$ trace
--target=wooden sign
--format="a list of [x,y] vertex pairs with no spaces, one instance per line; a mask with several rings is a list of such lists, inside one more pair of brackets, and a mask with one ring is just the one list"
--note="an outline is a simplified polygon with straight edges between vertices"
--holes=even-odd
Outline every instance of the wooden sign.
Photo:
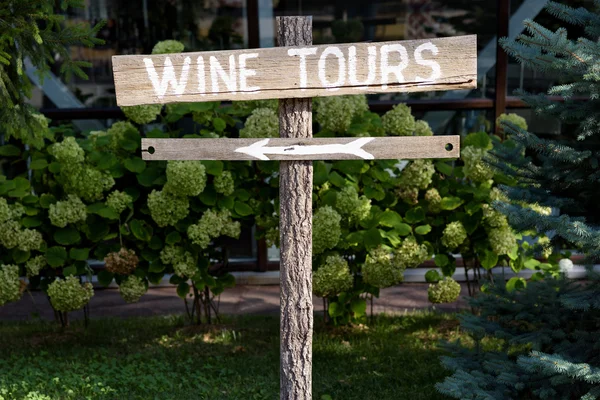
[[429,137],[384,137],[296,139],[290,138],[244,139],[229,139],[225,138],[213,139],[142,139],[142,158],[146,160],[285,160],[343,160],[356,159],[360,160],[387,159],[448,158],[459,158],[459,136],[431,136]]
[[242,139],[142,139],[142,157],[147,160],[280,160],[280,336],[280,400],[310,400],[312,396],[312,339],[313,317],[312,294],[312,205],[313,174],[312,160],[341,159],[375,160],[380,159],[454,158],[459,156],[459,136],[312,138],[312,97],[352,94],[406,92],[476,88],[476,37],[472,36],[395,42],[312,46],[312,21],[310,17],[277,17],[277,37],[280,48],[145,56],[114,56],[113,63],[117,101],[120,106],[225,100],[279,99],[280,138]]
[[431,91],[439,90],[472,89],[476,87],[477,73],[477,54],[476,35],[406,41],[273,48],[159,55],[129,55],[112,57],[114,78],[118,106],[228,100],[245,100],[283,98],[303,98],[352,94]]

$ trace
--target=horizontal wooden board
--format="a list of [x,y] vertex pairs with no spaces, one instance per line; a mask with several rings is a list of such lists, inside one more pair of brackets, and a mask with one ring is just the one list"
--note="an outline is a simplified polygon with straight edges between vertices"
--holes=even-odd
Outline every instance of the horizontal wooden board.
[[117,102],[119,106],[226,100],[243,100],[285,98],[301,98],[368,93],[413,92],[442,90],[471,89],[476,87],[477,73],[477,56],[476,35],[404,41],[326,45],[299,47],[283,47],[259,49],[184,53],[164,55],[135,55],[113,56],[112,60]]
[[142,139],[142,158],[146,160],[302,160],[395,159],[444,158],[459,158],[460,136],[405,137],[329,138],[293,139],[284,138],[256,139],[233,139],[229,138],[207,139]]

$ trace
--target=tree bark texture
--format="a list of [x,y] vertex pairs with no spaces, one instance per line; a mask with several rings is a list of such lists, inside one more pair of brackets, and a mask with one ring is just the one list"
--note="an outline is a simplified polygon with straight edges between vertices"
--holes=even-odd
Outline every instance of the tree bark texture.
[[[281,161],[280,166],[280,248],[281,252],[280,273],[281,298],[280,302],[280,400],[310,400],[312,396],[312,341],[313,319],[312,290],[312,198],[313,174],[312,161]],[[312,112],[311,99],[280,99],[279,106],[280,137],[285,138],[312,138]],[[278,38],[278,46],[300,46],[312,44],[312,17],[277,17]]]

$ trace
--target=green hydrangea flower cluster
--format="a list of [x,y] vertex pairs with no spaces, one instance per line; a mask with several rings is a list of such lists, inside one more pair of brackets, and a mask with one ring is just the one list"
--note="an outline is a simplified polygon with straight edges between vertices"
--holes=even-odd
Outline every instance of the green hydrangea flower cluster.
[[239,222],[231,220],[231,214],[229,210],[221,210],[219,211],[207,210],[202,216],[198,223],[189,226],[187,231],[188,237],[193,243],[204,249],[208,247],[212,239],[225,235],[236,238],[241,234],[241,226]]
[[313,232],[312,236],[313,242],[313,254],[317,255],[322,253],[326,250],[334,248],[338,244],[341,233],[340,223],[342,218],[339,213],[329,206],[323,206],[314,213],[313,220]]
[[49,218],[52,225],[62,228],[66,227],[70,223],[84,222],[87,217],[87,212],[86,205],[82,202],[80,198],[74,195],[68,195],[66,200],[51,204],[49,208]]
[[430,302],[434,304],[449,303],[456,301],[460,295],[461,289],[460,284],[450,277],[446,277],[435,284],[430,284],[428,290],[428,298]]
[[9,205],[6,199],[0,196],[0,224],[1,224],[10,220],[15,220],[21,217],[25,212],[25,210],[21,203],[16,203]]
[[316,113],[315,119],[320,125],[322,129],[328,130],[337,133],[345,133],[349,128],[355,116],[360,115],[369,110],[366,96],[362,95],[353,95],[351,96],[322,97],[314,99],[314,105]]
[[121,282],[119,286],[119,291],[123,299],[128,303],[133,303],[138,302],[141,297],[146,293],[147,289],[146,282],[145,284],[144,280],[134,275],[131,275]]
[[83,308],[90,300],[94,294],[93,288],[91,283],[87,283],[81,284],[78,278],[73,276],[69,276],[64,279],[57,279],[48,286],[47,293],[50,298],[51,303],[54,309],[61,312],[69,312]]
[[445,228],[442,235],[442,244],[450,250],[454,250],[464,242],[467,238],[467,234],[466,230],[463,225],[460,221],[456,221],[448,224]]
[[483,204],[482,207],[483,216],[485,224],[490,228],[499,228],[508,226],[508,221],[506,216],[496,210],[488,204]]
[[241,138],[270,138],[279,137],[279,121],[277,113],[269,108],[256,108],[246,120],[244,127],[239,132]]
[[187,197],[177,196],[170,194],[164,190],[162,191],[153,190],[149,196],[147,202],[152,218],[161,228],[170,225],[174,225],[179,221],[187,216],[189,212],[189,201]]
[[278,113],[279,103],[277,99],[269,99],[267,100],[253,100],[237,101],[233,102],[234,109],[239,110],[241,114],[247,115],[252,113],[255,109],[260,108],[268,108],[272,110],[276,113]]
[[432,188],[428,190],[427,190],[425,194],[425,199],[428,203],[428,210],[433,213],[436,214],[442,211],[441,208],[441,200],[442,200],[441,196],[439,192],[436,188]]
[[46,260],[45,256],[39,255],[38,256],[31,258],[27,261],[25,265],[27,277],[30,278],[39,275],[40,271],[46,266]]
[[173,265],[175,274],[181,277],[193,277],[198,271],[196,261],[191,253],[180,246],[167,246],[161,251],[160,256],[161,260],[164,264]]
[[223,171],[221,175],[214,177],[214,187],[217,193],[220,193],[226,196],[231,195],[235,189],[235,185],[232,173],[229,171]]
[[435,168],[433,162],[427,159],[419,159],[410,162],[401,172],[401,174],[397,181],[401,189],[412,188],[425,189],[432,183],[435,172]]
[[21,296],[21,282],[19,278],[19,267],[16,265],[0,265],[0,306],[1,306],[9,302],[17,301]]
[[336,194],[336,199],[335,208],[342,216],[347,217],[351,220],[359,222],[369,217],[371,209],[371,200],[364,196],[359,197],[357,192],[354,186],[348,185]]
[[32,229],[21,229],[21,225],[18,221],[10,220],[0,224],[0,244],[4,247],[8,249],[16,248],[22,251],[26,251],[39,250],[44,243],[42,235],[39,231]]
[[143,105],[127,106],[121,107],[121,109],[129,120],[133,121],[138,124],[148,124],[156,120],[156,119],[162,110],[162,104],[152,104],[150,105]]
[[116,182],[108,171],[100,171],[87,165],[76,164],[69,167],[67,172],[61,173],[61,177],[63,180],[63,187],[66,192],[77,196],[84,200],[91,202],[100,200],[104,197],[103,192],[112,188]]
[[410,205],[414,205],[418,204],[419,189],[415,187],[402,187],[397,189],[396,188],[396,193],[399,198],[400,198],[406,203]]
[[417,136],[433,136],[434,134],[430,126],[426,121],[422,120],[418,120],[415,124],[415,128],[414,135]]
[[207,182],[206,169],[201,161],[190,160],[184,161],[168,161],[166,170],[167,182],[164,186],[164,191],[177,196],[197,196],[204,191]]
[[106,133],[110,138],[110,143],[109,148],[115,151],[121,150],[120,142],[125,138],[127,132],[129,131],[134,134],[139,133],[136,127],[128,121],[120,121],[115,123],[108,129]]
[[423,244],[419,244],[413,236],[409,236],[404,240],[399,248],[397,248],[394,254],[394,264],[403,268],[416,268],[429,258],[429,253],[427,247]]
[[107,207],[108,207],[114,211],[118,214],[121,214],[128,206],[132,204],[133,198],[127,193],[116,190],[108,195],[105,203]]
[[502,227],[489,229],[488,232],[488,238],[493,252],[498,255],[502,255],[509,254],[512,250],[517,244],[517,239],[511,228],[507,225]]
[[528,125],[526,119],[518,115],[513,113],[509,114],[503,113],[497,118],[496,122],[500,129],[501,134],[504,132],[503,123],[507,122],[512,124],[526,131],[528,130]]
[[485,149],[479,148],[472,146],[467,146],[461,150],[461,158],[464,163],[463,172],[468,178],[476,182],[483,182],[492,178],[494,174],[493,170],[483,161],[486,151]]
[[104,259],[106,270],[114,274],[124,275],[128,275],[132,273],[136,268],[139,262],[139,259],[134,250],[127,249],[122,247],[118,252],[114,252],[108,253]]
[[353,284],[353,278],[350,272],[349,266],[346,260],[342,257],[338,255],[331,255],[326,258],[324,264],[320,265],[317,270],[313,274],[313,293],[320,297],[328,297],[337,295],[352,288]]
[[66,166],[71,166],[75,164],[82,163],[85,158],[85,152],[79,145],[76,141],[74,137],[65,137],[62,142],[55,143],[48,148],[48,152],[60,163]]
[[164,54],[179,53],[183,52],[184,48],[185,48],[184,44],[178,41],[174,40],[163,40],[165,41],[160,41],[156,43],[152,50],[152,54]]
[[385,132],[397,136],[412,136],[416,129],[416,122],[409,107],[404,104],[398,104],[389,111],[384,114],[381,119],[382,125]]
[[393,260],[393,254],[387,249],[383,247],[379,247],[370,251],[362,268],[362,274],[364,282],[378,288],[384,288],[392,286],[402,282],[404,269],[401,265],[394,265]]

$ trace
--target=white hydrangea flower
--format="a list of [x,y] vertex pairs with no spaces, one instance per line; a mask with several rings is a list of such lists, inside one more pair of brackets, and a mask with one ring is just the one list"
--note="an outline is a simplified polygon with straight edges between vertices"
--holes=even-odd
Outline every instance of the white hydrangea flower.
[[324,263],[313,274],[313,292],[320,297],[328,297],[340,294],[341,293],[352,288],[353,284],[353,279],[347,261],[342,257],[338,255],[333,255],[327,257]]

